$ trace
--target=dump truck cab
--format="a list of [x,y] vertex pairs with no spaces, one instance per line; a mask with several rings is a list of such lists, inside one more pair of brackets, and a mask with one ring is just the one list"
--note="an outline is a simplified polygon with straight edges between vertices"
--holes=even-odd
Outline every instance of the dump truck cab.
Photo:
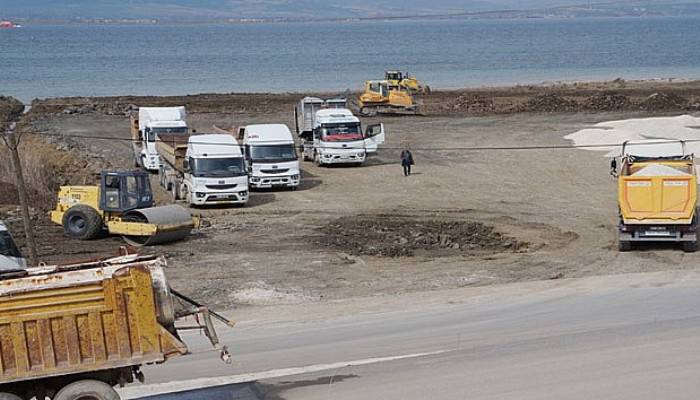
[[317,110],[315,118],[312,141],[304,142],[304,159],[312,160],[319,166],[331,164],[361,164],[365,162],[367,154],[376,152],[379,145],[384,143],[385,139],[384,124],[377,124],[368,126],[363,133],[361,122],[350,110],[341,108]]
[[155,146],[160,134],[175,134],[188,135],[188,127],[186,121],[186,111],[184,106],[179,107],[140,107],[137,113],[131,114],[131,135],[135,161],[135,165],[153,172],[158,171],[161,162]]
[[22,270],[27,267],[26,261],[22,255],[7,227],[1,219],[0,221],[0,274]]
[[623,144],[621,168],[618,179],[618,202],[620,215],[619,228],[619,247],[621,251],[629,251],[634,243],[643,242],[674,242],[682,244],[684,251],[691,252],[697,250],[697,176],[693,153],[687,155],[684,142],[675,140],[649,140],[647,141],[628,141]]
[[289,128],[283,124],[256,124],[239,128],[239,138],[242,142],[249,173],[249,185],[254,188],[288,187],[293,189],[299,186],[301,176],[295,141]]

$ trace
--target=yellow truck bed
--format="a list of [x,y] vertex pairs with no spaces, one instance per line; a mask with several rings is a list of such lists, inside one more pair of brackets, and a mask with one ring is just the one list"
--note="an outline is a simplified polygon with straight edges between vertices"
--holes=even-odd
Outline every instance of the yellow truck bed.
[[[0,393],[9,392],[24,398],[46,394],[50,397],[63,387],[79,379],[97,380],[111,386],[128,383],[139,377],[138,367],[145,364],[159,363],[187,353],[187,347],[177,336],[172,298],[163,270],[166,263],[163,257],[142,257],[127,255],[119,257],[85,264],[35,268],[10,276],[0,274]],[[194,312],[205,312],[208,320],[208,312],[200,307]],[[215,334],[209,326],[207,332]]]
[[187,347],[157,322],[152,280],[148,265],[137,263],[126,267],[119,265],[87,270],[72,271],[0,281],[0,384],[36,378],[123,367],[164,361],[170,357],[185,354]]
[[621,251],[631,250],[633,242],[655,241],[682,242],[684,251],[695,252],[697,245],[697,218],[696,214],[697,198],[697,177],[692,156],[675,159],[664,159],[636,161],[628,158],[624,160],[618,181],[618,203],[620,212],[619,235],[619,246]]
[[[644,162],[629,166],[629,172],[620,176],[619,181],[619,204],[622,218],[625,224],[689,224],[694,217],[697,200],[697,179],[692,164],[675,162]],[[657,165],[667,166],[684,173],[676,175],[635,175],[635,171],[642,171],[645,167]]]

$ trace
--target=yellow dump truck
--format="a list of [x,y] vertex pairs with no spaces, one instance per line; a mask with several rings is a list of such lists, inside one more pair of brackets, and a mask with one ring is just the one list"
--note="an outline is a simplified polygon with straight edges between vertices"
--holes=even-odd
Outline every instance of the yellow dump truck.
[[619,251],[629,251],[636,242],[674,242],[681,243],[684,251],[693,253],[697,248],[697,177],[693,154],[686,154],[684,141],[662,141],[653,140],[641,142],[625,142],[623,147],[621,167],[618,177],[618,201],[620,214],[619,231]]
[[0,400],[32,399],[73,400],[77,399],[112,400],[120,398],[113,387],[144,379],[139,369],[142,365],[157,364],[188,353],[187,346],[180,340],[175,320],[193,314],[201,324],[192,328],[202,329],[225,359],[228,351],[219,344],[212,322],[212,316],[226,320],[219,315],[173,291],[167,284],[163,270],[166,263],[163,257],[126,255],[88,263],[36,268],[0,273]]

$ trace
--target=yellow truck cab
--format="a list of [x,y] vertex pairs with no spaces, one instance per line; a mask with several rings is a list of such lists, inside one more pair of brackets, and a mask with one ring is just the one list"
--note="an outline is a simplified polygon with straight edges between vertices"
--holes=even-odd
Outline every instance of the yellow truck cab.
[[697,176],[693,155],[686,153],[685,142],[676,140],[648,140],[623,143],[621,168],[618,178],[619,232],[619,251],[630,251],[634,243],[643,242],[672,242],[681,243],[684,251],[693,253],[697,248]]

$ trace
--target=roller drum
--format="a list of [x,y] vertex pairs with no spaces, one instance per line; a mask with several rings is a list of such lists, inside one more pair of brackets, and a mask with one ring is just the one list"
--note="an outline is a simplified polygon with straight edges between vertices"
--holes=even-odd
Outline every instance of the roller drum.
[[194,227],[193,219],[188,210],[181,206],[177,205],[169,205],[165,206],[134,210],[128,212],[124,214],[123,219],[128,221],[148,223],[156,226],[157,230],[155,235],[149,237],[133,236],[124,236],[125,241],[131,245],[136,246],[147,246],[161,244],[181,240],[188,236]]

